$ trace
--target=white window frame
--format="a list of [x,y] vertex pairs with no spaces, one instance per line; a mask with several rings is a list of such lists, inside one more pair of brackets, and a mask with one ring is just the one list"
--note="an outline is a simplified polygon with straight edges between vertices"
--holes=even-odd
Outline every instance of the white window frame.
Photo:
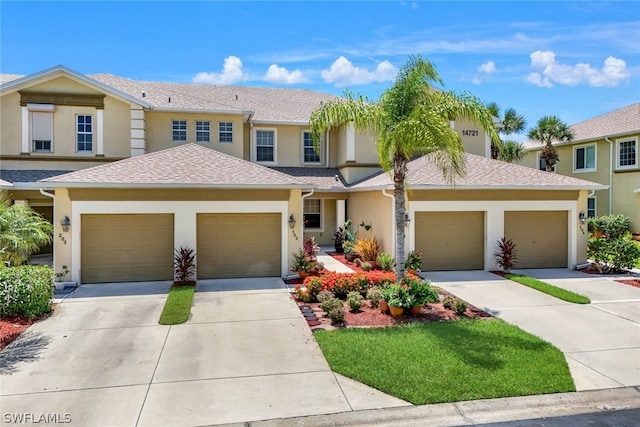
[[[252,149],[254,162],[261,164],[270,165],[277,165],[277,128],[261,128],[255,127],[254,130]],[[257,151],[258,145],[257,136],[259,131],[273,132],[273,161],[260,161],[256,159],[258,158]]]
[[320,228],[314,228],[306,227],[303,222],[303,230],[306,232],[324,232],[324,199],[303,199],[303,219],[306,214],[305,207],[305,203],[312,201],[319,201]]
[[310,130],[301,130],[301,160],[302,164],[306,164],[315,165],[321,164],[322,158],[322,150],[320,147],[319,153],[314,152],[318,157],[318,161],[306,161],[305,156],[305,134],[308,134],[313,148],[313,142]]
[[[596,144],[584,144],[586,145],[581,145],[573,147],[573,151],[572,168],[574,173],[596,172],[597,168],[597,148]],[[577,151],[583,148],[585,149],[585,168],[579,169],[576,168]],[[586,150],[592,146],[594,150],[594,167],[592,168],[586,167]]]
[[[587,218],[593,218],[597,217],[597,200],[596,196],[592,196],[587,198]],[[590,209],[589,208],[589,200],[593,200],[593,216],[590,216],[589,213]]]
[[[95,140],[94,136],[95,134],[94,130],[95,122],[93,118],[93,115],[89,114],[76,114],[75,124],[76,144],[75,149],[76,153],[93,153],[95,145]],[[80,150],[79,147],[78,135],[91,135],[91,150]],[[91,117],[91,132],[85,132],[87,131],[80,132],[78,129],[79,125],[80,125],[78,121],[79,117]],[[83,143],[86,145],[86,141]],[[84,124],[86,127],[86,122]]]
[[[211,143],[211,122],[206,120],[195,120],[195,143]],[[200,135],[201,134],[204,139],[199,139]]]
[[[535,154],[537,154],[537,159],[538,169],[546,172],[546,165],[545,167],[541,167],[542,165],[542,160],[540,157],[541,152],[539,151]],[[554,164],[553,166],[552,164],[552,168],[551,172],[554,173],[556,172],[556,164]]]
[[[29,114],[29,144],[30,152],[37,153],[54,153],[54,117],[55,105],[51,104],[27,104],[27,110]],[[33,113],[41,113],[50,115],[50,148],[47,150],[36,150],[35,143],[33,136]]]
[[[632,137],[628,138],[622,138],[616,139],[616,170],[636,169],[639,167],[638,162],[638,137]],[[621,158],[620,157],[620,147],[623,142],[635,142],[635,162],[633,165],[629,165],[621,166],[620,163]]]
[[[226,144],[233,143],[233,128],[234,123],[231,121],[219,121],[218,124],[218,142]],[[230,140],[223,140],[223,133],[225,137],[225,139],[230,132]],[[221,129],[224,125],[225,130]],[[230,126],[230,130],[226,129]]]
[[[185,119],[172,119],[172,123],[171,136],[172,142],[187,142],[188,140],[188,121]],[[181,132],[184,131],[184,136],[185,134],[184,140],[180,139],[175,139],[175,132]],[[179,129],[181,128],[176,129],[176,125],[177,123],[180,127],[182,122],[184,122],[184,129]]]

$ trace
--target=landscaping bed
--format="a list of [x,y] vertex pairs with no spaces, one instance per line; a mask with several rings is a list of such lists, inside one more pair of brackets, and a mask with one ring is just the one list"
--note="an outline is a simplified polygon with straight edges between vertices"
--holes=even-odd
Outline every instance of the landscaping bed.
[[615,281],[621,283],[628,285],[640,288],[640,279],[619,279]]

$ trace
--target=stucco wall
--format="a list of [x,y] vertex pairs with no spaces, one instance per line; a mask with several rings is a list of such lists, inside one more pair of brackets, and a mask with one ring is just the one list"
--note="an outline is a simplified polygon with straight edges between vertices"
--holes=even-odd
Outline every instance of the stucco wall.
[[349,196],[347,210],[347,219],[351,219],[353,224],[357,225],[362,221],[371,226],[371,230],[367,231],[361,228],[357,237],[364,238],[376,237],[381,242],[382,250],[389,253],[395,257],[395,251],[393,243],[394,225],[394,220],[392,214],[393,203],[391,198],[383,196],[381,191],[372,191],[370,192],[364,192],[350,193]]
[[12,93],[7,95],[0,97],[0,154],[5,155],[18,155],[21,151],[21,116],[20,95],[17,93]]
[[491,143],[487,141],[486,134],[481,127],[464,120],[456,120],[453,126],[454,130],[459,134],[466,152],[482,156],[486,156],[491,151],[487,151],[487,144]]
[[[326,245],[330,246],[334,244],[333,233],[337,230],[336,217],[336,199],[322,199],[322,218],[323,226],[321,231],[309,231],[305,230],[304,233],[305,239],[309,237],[314,237],[316,242],[320,245]],[[318,197],[310,197],[314,199]]]

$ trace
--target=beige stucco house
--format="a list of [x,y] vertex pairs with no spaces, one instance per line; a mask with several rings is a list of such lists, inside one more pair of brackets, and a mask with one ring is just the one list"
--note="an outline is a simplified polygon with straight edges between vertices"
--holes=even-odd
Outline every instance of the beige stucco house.
[[[309,235],[322,244],[333,244],[333,231],[347,219],[372,225],[372,230],[360,234],[378,237],[385,251],[392,252],[395,245],[393,195],[390,177],[380,172],[374,137],[356,132],[350,125],[325,133],[317,152],[310,139],[307,123],[312,112],[334,96],[306,90],[135,81],[107,74],[83,75],[60,65],[28,76],[0,75],[0,183],[16,202],[28,203],[54,222],[54,270],[69,266],[73,280],[83,283],[172,279],[172,249],[187,246],[197,249],[197,278],[286,276],[292,255]],[[411,161],[409,178],[407,250],[418,248],[425,252],[425,269],[493,269],[496,241],[504,235],[515,240],[521,252],[522,267],[571,267],[585,261],[585,228],[578,215],[587,209],[587,192],[605,189],[606,185],[490,160],[490,141],[482,131],[464,122],[452,122],[467,150],[467,175],[448,186],[426,157]]]
[[[607,188],[590,192],[588,196],[588,217],[615,214],[624,214],[632,220],[632,231],[640,233],[640,160],[638,155],[640,132],[640,102],[569,126],[574,133],[574,140],[569,143],[556,144],[560,162],[555,165],[555,173],[583,179],[607,185]],[[534,141],[527,141],[528,153],[521,163],[530,167],[544,169],[539,158],[541,144]]]

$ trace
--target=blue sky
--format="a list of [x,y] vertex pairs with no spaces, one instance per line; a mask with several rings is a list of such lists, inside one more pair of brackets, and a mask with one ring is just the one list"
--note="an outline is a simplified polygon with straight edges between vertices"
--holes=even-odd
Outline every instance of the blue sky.
[[487,102],[496,102],[504,108],[511,106],[526,117],[531,127],[542,115],[557,115],[570,124],[640,101],[640,4],[635,1],[591,1],[397,2],[214,2],[206,1],[184,2],[27,2],[1,1],[0,6],[0,69],[1,73],[28,74],[61,64],[83,73],[110,73],[139,80],[190,82],[306,88],[341,95],[345,89],[377,99],[410,55],[422,55],[434,63],[449,90],[470,92]]

